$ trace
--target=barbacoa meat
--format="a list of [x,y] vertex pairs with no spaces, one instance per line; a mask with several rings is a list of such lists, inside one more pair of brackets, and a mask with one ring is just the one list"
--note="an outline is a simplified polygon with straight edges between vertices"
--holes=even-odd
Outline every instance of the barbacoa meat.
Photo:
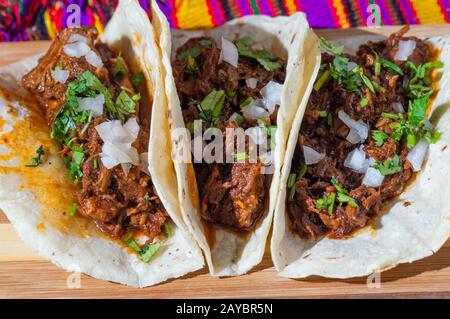
[[[147,236],[149,243],[161,233],[161,228],[167,219],[168,215],[158,197],[152,183],[151,177],[136,166],[132,165],[127,175],[120,165],[108,170],[103,164],[99,155],[102,150],[103,142],[95,128],[100,123],[109,120],[105,109],[102,115],[94,118],[84,134],[80,134],[74,145],[83,145],[88,155],[82,165],[81,189],[76,193],[78,212],[94,221],[102,231],[113,237],[119,237],[128,232],[141,233]],[[117,54],[100,42],[95,43],[98,34],[95,28],[69,28],[60,32],[47,53],[40,60],[37,66],[23,78],[22,83],[37,99],[45,113],[49,126],[52,127],[57,113],[63,106],[66,100],[66,92],[69,83],[74,81],[85,71],[91,71],[107,89],[116,94],[125,88],[131,95],[136,92],[130,81],[130,75],[128,69],[126,75],[118,78],[112,76],[117,60]],[[64,53],[63,46],[68,43],[69,38],[76,34],[87,38],[89,47],[100,56],[104,66],[97,69],[88,63],[84,57],[70,57]],[[138,139],[132,144],[140,154],[148,151],[149,129],[149,123],[146,118],[137,119],[140,127]],[[69,77],[65,83],[56,82],[52,76],[52,71],[59,66],[70,72]],[[72,160],[73,152],[67,145],[63,145],[62,157]],[[135,102],[136,114],[139,114],[139,103]],[[80,125],[76,129],[79,134],[84,125]],[[126,65],[122,59],[123,66],[127,69]]]
[[[262,97],[260,91],[270,80],[279,83],[284,83],[285,71],[284,62],[280,59],[281,67],[274,71],[269,72],[260,65],[256,61],[240,55],[238,67],[234,67],[220,58],[221,51],[213,38],[205,37],[191,39],[177,49],[175,59],[173,63],[173,72],[183,112],[184,121],[187,125],[201,118],[199,109],[192,101],[202,101],[212,90],[222,90],[226,92],[225,102],[216,123],[212,125],[221,129],[224,135],[227,127],[238,127],[230,118],[231,114],[241,112],[240,104],[249,97],[256,98]],[[241,163],[198,163],[194,164],[201,203],[201,217],[206,221],[228,227],[240,232],[246,232],[254,228],[258,220],[264,213],[268,190],[265,184],[265,176],[262,172],[262,162],[252,163],[247,160]],[[243,121],[239,126],[245,129],[256,125],[257,120]],[[271,116],[263,119],[267,126],[276,122],[276,111]],[[246,84],[246,80],[251,78],[257,79],[257,86],[253,89]],[[191,58],[180,58],[183,53],[197,51]],[[207,123],[203,123],[203,130],[207,129]]]
[[[422,65],[431,60],[433,51],[425,42],[415,37],[402,37],[407,28],[390,36],[386,41],[370,42],[359,47],[356,55],[340,54],[341,57],[348,59],[348,63],[355,63],[378,90],[374,93],[363,83],[359,92],[346,87],[345,79],[341,83],[330,76],[318,89],[313,90],[309,99],[300,131],[292,164],[291,175],[295,181],[290,187],[286,201],[286,205],[292,231],[303,238],[314,238],[324,235],[339,239],[347,237],[353,231],[367,225],[371,218],[378,216],[388,201],[401,193],[413,175],[411,165],[406,158],[409,151],[405,137],[395,139],[401,120],[387,117],[386,113],[397,115],[399,111],[394,109],[395,103],[403,105],[406,113],[402,114],[402,119],[408,120],[411,115],[408,106],[413,99],[407,82],[414,76],[413,71],[406,61],[395,60],[400,41],[414,41],[415,47],[407,60],[417,66]],[[343,164],[350,152],[362,145],[367,158],[373,158],[378,164],[398,156],[400,160],[400,171],[385,176],[380,187],[370,187],[363,184],[364,173],[354,171]],[[362,144],[353,144],[346,139],[350,129],[338,116],[338,111],[343,111],[355,121],[361,120],[370,127],[368,137]],[[305,167],[303,146],[307,146],[326,156],[314,164],[308,165],[303,173],[299,173],[301,167]],[[332,65],[338,64],[333,54],[323,52],[322,63],[318,78]],[[341,202],[334,196],[341,192],[337,187],[343,187],[346,191],[345,195],[353,199],[354,205],[347,204],[345,197]],[[388,137],[379,146],[371,133],[376,130]],[[389,62],[380,64],[379,74],[375,74],[376,62],[380,63],[380,59]],[[401,68],[402,74],[395,70],[395,67]],[[431,95],[427,96],[426,103]]]

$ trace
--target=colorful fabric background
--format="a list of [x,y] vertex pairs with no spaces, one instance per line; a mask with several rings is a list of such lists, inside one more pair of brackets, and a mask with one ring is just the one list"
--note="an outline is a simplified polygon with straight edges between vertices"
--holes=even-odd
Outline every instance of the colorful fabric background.
[[[290,15],[297,11],[305,12],[312,27],[319,28],[346,28],[366,25],[371,13],[371,5],[377,5],[380,10],[380,22],[384,25],[407,24],[450,23],[450,0],[158,0],[159,5],[168,18],[171,26],[175,28],[199,28],[217,26],[231,19],[245,15],[253,14],[276,15]],[[53,38],[57,31],[65,27],[68,14],[66,10],[69,4],[78,4],[81,9],[81,25],[94,25],[101,31],[114,11],[117,1],[95,0],[64,0],[58,1],[36,0],[0,0],[0,41],[15,41],[48,39]],[[148,11],[150,0],[140,0],[142,7]]]

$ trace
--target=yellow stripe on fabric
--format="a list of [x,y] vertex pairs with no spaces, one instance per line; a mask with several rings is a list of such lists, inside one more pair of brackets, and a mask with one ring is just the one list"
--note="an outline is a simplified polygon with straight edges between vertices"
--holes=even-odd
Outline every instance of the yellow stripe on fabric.
[[103,25],[100,20],[97,14],[92,15],[94,16],[94,25],[98,31],[99,35],[99,36],[103,33],[104,29]]
[[51,39],[54,39],[56,35],[56,31],[51,19],[49,12],[46,10],[44,13],[44,23],[46,27],[47,31],[48,34]]
[[297,10],[296,11],[296,6],[294,0],[285,0],[286,7],[289,15],[290,15],[294,14]]
[[350,25],[347,14],[345,10],[345,8],[342,2],[342,0],[333,0],[333,6],[336,11],[336,15],[338,16],[339,23],[342,29],[343,28],[348,28],[351,26]]
[[441,9],[437,2],[437,1],[412,0],[410,0],[415,10],[421,24],[435,24],[446,23],[445,18],[442,13]]
[[205,2],[208,0],[175,0],[176,14],[179,26],[181,29],[204,28],[213,27],[212,19],[209,12],[207,3]]

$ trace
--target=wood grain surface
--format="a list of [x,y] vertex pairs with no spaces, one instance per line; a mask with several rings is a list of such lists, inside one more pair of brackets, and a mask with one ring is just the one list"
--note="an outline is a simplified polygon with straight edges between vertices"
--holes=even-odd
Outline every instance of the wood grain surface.
[[[365,277],[346,280],[337,280],[315,277],[304,280],[295,280],[279,277],[272,265],[267,244],[264,260],[247,275],[231,278],[218,278],[209,276],[206,268],[178,279],[174,279],[159,285],[143,289],[136,289],[92,278],[86,275],[69,273],[42,259],[29,248],[24,245],[13,229],[6,216],[0,211],[0,298],[27,298],[31,297],[46,298],[208,298],[327,298],[335,297],[348,298],[384,298],[388,297],[401,298],[434,298],[439,297],[450,298],[450,240],[434,255],[411,264],[404,264],[380,274],[379,287]],[[48,42],[18,43],[0,44],[0,67],[43,51],[49,46]],[[376,29],[317,30],[318,34],[330,39],[360,35],[369,33],[388,34],[398,29],[398,27],[384,27]],[[413,26],[410,34],[423,37],[438,35],[450,35],[450,25],[435,25],[433,26]],[[80,285],[76,288],[70,288],[79,279]]]

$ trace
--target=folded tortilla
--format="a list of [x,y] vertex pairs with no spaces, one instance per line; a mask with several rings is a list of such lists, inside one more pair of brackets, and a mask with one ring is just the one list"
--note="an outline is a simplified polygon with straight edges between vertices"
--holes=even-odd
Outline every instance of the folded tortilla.
[[[191,38],[203,36],[213,37],[217,42],[223,37],[229,39],[247,36],[264,45],[265,49],[287,60],[286,76],[282,92],[281,104],[277,117],[276,146],[274,160],[275,169],[270,186],[268,204],[262,218],[248,236],[244,237],[233,231],[220,227],[215,227],[213,232],[207,229],[201,220],[198,190],[192,163],[187,164],[174,157],[177,175],[181,208],[184,219],[204,252],[211,274],[217,276],[231,276],[244,274],[261,261],[264,253],[266,241],[271,225],[274,207],[278,192],[282,161],[285,155],[285,146],[293,119],[302,99],[312,88],[312,80],[319,70],[320,52],[317,38],[309,28],[304,14],[298,13],[290,17],[282,17],[272,18],[264,16],[249,16],[234,20],[220,27],[208,30],[170,30],[166,19],[159,9],[155,8],[156,15],[153,16],[153,23],[159,37],[158,41],[162,50],[162,59],[164,66],[165,86],[168,99],[170,127],[172,131],[185,125],[174,79],[172,75],[171,57],[174,50]],[[180,149],[189,149],[186,145],[189,141],[182,139],[172,141],[174,154]]]
[[[447,110],[450,105],[449,91],[450,87],[450,37],[434,37],[425,39],[441,51],[439,59],[445,64],[438,82],[439,91],[431,106],[430,117],[437,131],[443,132],[441,138],[436,144],[430,144],[426,161],[412,184],[396,199],[390,203],[388,211],[382,215],[375,225],[366,227],[358,231],[348,239],[338,240],[325,237],[317,240],[306,240],[291,232],[285,207],[287,192],[287,182],[291,168],[291,163],[309,95],[304,95],[301,106],[298,110],[290,134],[284,164],[281,174],[280,188],[275,210],[273,233],[271,241],[271,253],[274,264],[281,276],[292,278],[302,278],[313,275],[335,278],[345,278],[363,276],[379,271],[387,270],[401,263],[411,262],[432,255],[446,242],[450,234],[450,213],[448,199],[450,195],[450,187],[445,178],[450,172],[448,161],[450,157],[448,146],[450,142],[450,114]],[[362,44],[372,40],[380,40],[380,36],[359,36],[344,39],[335,42],[345,45],[345,49],[353,53]],[[402,205],[408,201],[410,205]],[[311,81],[316,81],[314,76]]]
[[[64,162],[57,154],[61,147],[50,138],[50,131],[43,115],[36,103],[19,85],[21,77],[36,66],[39,55],[0,69],[0,167],[0,207],[6,214],[20,237],[42,257],[71,272],[82,272],[97,278],[137,287],[153,285],[169,279],[181,276],[201,268],[204,264],[202,253],[183,222],[178,202],[177,180],[170,154],[170,133],[165,119],[167,112],[167,100],[165,95],[160,53],[156,43],[155,33],[146,13],[135,0],[121,0],[101,38],[102,42],[121,54],[133,72],[142,71],[145,77],[147,94],[153,102],[147,105],[151,118],[149,149],[149,171],[158,194],[171,219],[172,234],[163,242],[161,248],[148,263],[144,263],[128,248],[100,232],[92,221],[80,216],[71,217],[64,213],[74,200],[75,186],[69,178]],[[39,145],[47,145],[51,151],[40,166],[30,168],[25,166]]]

